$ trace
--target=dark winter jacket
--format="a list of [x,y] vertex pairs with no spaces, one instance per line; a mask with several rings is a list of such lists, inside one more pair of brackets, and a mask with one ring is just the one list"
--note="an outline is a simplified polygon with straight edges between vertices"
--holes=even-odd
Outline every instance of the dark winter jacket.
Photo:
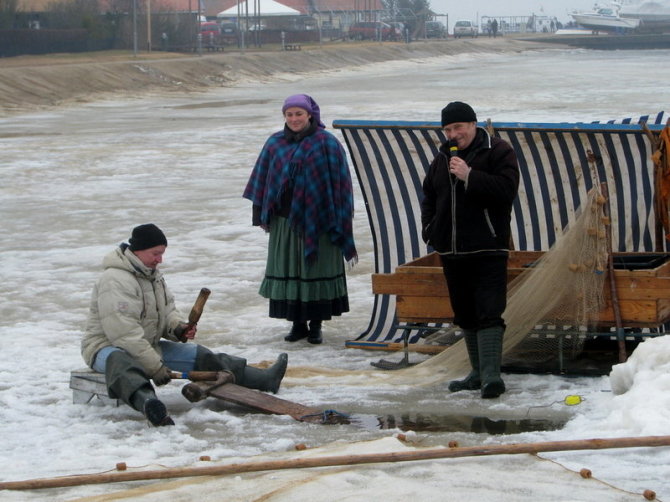
[[471,169],[466,183],[450,174],[448,165],[450,156],[448,143],[443,144],[430,166],[423,184],[424,199],[421,204],[422,218],[422,234],[424,241],[440,253],[445,255],[498,254],[508,254],[511,232],[510,226],[512,205],[517,194],[519,182],[519,168],[515,152],[507,142],[489,135],[486,130],[478,127],[476,136],[469,148],[461,152],[462,157]]

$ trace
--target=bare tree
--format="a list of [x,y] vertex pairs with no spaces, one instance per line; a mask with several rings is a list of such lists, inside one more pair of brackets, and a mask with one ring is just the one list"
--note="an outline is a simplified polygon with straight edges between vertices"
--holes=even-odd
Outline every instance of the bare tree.
[[13,27],[14,21],[16,15],[19,11],[18,4],[19,0],[0,0],[0,29],[9,29]]

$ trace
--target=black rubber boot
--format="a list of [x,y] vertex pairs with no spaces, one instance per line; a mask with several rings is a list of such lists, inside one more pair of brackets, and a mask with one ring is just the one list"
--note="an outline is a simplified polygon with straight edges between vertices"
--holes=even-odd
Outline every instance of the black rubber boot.
[[163,426],[176,425],[168,414],[167,409],[163,402],[158,399],[153,389],[148,387],[137,389],[132,398],[132,407],[142,412],[149,422],[155,426]]
[[282,352],[275,363],[269,369],[261,369],[249,366],[245,366],[243,378],[237,383],[248,388],[268,392],[277,393],[287,368],[288,355]]
[[144,415],[153,426],[172,426],[176,424],[168,414],[167,409],[163,402],[157,399],[151,399],[144,402]]
[[501,377],[500,372],[502,353],[502,346],[504,329],[501,325],[488,328],[477,331],[479,353],[481,384],[481,398],[496,398],[505,392],[505,385]]
[[292,328],[289,334],[284,337],[284,340],[290,342],[294,342],[308,337],[309,333],[308,327],[306,322],[300,322],[294,321]]
[[322,320],[314,320],[309,322],[309,333],[307,341],[312,344],[322,344]]
[[105,374],[109,397],[120,399],[134,409],[144,414],[151,424],[155,426],[174,425],[173,420],[169,417],[166,407],[157,397],[148,377],[141,366],[128,354],[123,351],[114,351],[109,356],[106,363]]
[[477,332],[473,330],[464,330],[464,338],[472,370],[464,379],[451,381],[448,386],[448,389],[452,392],[457,392],[465,390],[476,390],[481,388],[480,369],[478,342]]

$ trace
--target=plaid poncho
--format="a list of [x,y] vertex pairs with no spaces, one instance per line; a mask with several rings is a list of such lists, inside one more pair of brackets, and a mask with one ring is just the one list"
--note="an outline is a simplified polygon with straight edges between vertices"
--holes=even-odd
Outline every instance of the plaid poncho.
[[339,247],[347,261],[355,260],[357,256],[353,235],[353,204],[352,183],[344,149],[335,136],[319,127],[314,133],[297,142],[287,139],[283,131],[277,132],[268,138],[257,160],[243,195],[261,209],[261,225],[268,225],[273,214],[278,212],[282,195],[291,185],[293,189],[289,218],[290,228],[304,238],[304,253],[307,263],[313,262],[318,254],[318,239],[324,233],[328,233],[333,244]]

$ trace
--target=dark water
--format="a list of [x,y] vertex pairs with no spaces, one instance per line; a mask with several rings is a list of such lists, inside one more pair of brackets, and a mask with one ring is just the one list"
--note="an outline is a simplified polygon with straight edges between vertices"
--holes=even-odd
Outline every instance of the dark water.
[[555,419],[495,419],[482,416],[460,415],[446,415],[410,413],[374,417],[370,416],[351,415],[350,419],[352,424],[372,429],[398,429],[403,431],[426,432],[449,432],[482,433],[494,435],[514,434],[529,432],[557,430],[564,426],[566,422]]

